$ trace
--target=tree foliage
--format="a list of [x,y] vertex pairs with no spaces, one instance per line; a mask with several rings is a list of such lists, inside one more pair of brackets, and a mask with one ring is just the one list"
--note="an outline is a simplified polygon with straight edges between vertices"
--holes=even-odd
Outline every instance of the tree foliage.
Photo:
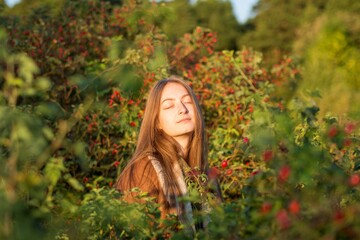
[[[350,102],[359,99],[358,88],[358,80],[356,79],[359,59],[357,57],[359,50],[359,24],[357,20],[359,16],[359,3],[352,1],[310,1],[302,0],[292,1],[260,0],[255,8],[256,16],[247,23],[253,28],[239,38],[238,44],[250,46],[264,54],[265,61],[271,64],[279,61],[285,53],[303,63],[304,69],[301,91],[307,89],[320,93],[323,97],[317,101],[321,107],[320,115],[324,117],[327,113],[344,114],[349,114],[353,116],[358,116],[358,112]],[[287,100],[289,94],[283,92],[282,97]]]
[[[241,45],[248,45],[252,46],[257,50],[263,52],[266,60],[272,63],[279,61],[284,54],[291,54],[292,46],[293,42],[297,39],[296,33],[298,28],[301,26],[305,13],[313,8],[316,13],[320,12],[325,8],[326,0],[311,1],[303,0],[288,1],[278,0],[259,0],[257,4],[254,8],[255,17],[249,21],[252,28],[252,30],[247,31],[245,35],[239,39],[238,44]],[[307,20],[312,21],[314,16]]]

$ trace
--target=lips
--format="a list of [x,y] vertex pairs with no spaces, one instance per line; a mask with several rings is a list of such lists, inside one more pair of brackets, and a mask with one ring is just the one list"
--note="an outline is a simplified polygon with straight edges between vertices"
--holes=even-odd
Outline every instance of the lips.
[[176,123],[180,123],[186,121],[191,120],[191,118],[184,118],[179,121]]

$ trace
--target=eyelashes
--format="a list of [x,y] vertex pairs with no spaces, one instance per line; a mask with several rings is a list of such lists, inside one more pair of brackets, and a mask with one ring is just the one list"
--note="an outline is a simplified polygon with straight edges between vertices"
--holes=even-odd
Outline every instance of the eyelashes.
[[175,106],[172,105],[170,106],[163,107],[163,111],[164,110],[170,109]]
[[[168,105],[163,106],[163,108],[161,109],[165,110],[170,109],[176,106],[174,105],[176,104],[172,104]],[[194,103],[190,100],[185,100],[187,101],[182,101],[183,104],[188,104],[186,105],[191,104]]]

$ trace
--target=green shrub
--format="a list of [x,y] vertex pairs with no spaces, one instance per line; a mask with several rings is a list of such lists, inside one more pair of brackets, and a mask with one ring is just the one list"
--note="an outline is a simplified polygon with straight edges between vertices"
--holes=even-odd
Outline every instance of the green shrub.
[[41,239],[152,239],[165,238],[182,239],[190,237],[173,219],[160,221],[157,206],[144,195],[145,204],[127,204],[111,186],[133,153],[148,91],[152,83],[171,74],[177,74],[187,79],[196,92],[204,112],[209,143],[209,161],[212,173],[218,177],[225,202],[221,204],[211,203],[211,221],[207,229],[201,230],[195,236],[200,239],[265,239],[316,239],[321,238],[342,239],[357,238],[360,232],[357,216],[359,209],[360,159],[358,122],[353,119],[339,119],[335,116],[318,119],[318,108],[313,100],[315,95],[302,94],[303,99],[292,97],[301,76],[300,67],[289,57],[268,70],[263,66],[261,54],[246,48],[240,51],[213,51],[217,38],[209,29],[196,28],[193,33],[186,34],[174,44],[168,42],[165,35],[152,26],[151,11],[156,10],[156,4],[150,5],[130,1],[120,7],[95,0],[91,4],[77,3],[65,4],[60,15],[48,21],[24,22],[0,32],[0,51],[0,160],[3,166],[0,177],[0,237],[7,239],[22,239],[32,236]]

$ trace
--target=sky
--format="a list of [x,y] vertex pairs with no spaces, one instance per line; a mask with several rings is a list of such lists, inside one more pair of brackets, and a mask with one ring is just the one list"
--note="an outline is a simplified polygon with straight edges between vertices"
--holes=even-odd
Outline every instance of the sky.
[[251,18],[251,13],[252,7],[256,4],[258,0],[230,0],[233,6],[233,10],[236,17],[239,22],[244,23],[250,16]]
[[[230,0],[233,6],[234,13],[236,17],[239,22],[244,23],[251,15],[251,10],[253,6],[258,0]],[[22,0],[5,0],[6,3],[10,6],[12,6],[17,3],[21,1]]]

